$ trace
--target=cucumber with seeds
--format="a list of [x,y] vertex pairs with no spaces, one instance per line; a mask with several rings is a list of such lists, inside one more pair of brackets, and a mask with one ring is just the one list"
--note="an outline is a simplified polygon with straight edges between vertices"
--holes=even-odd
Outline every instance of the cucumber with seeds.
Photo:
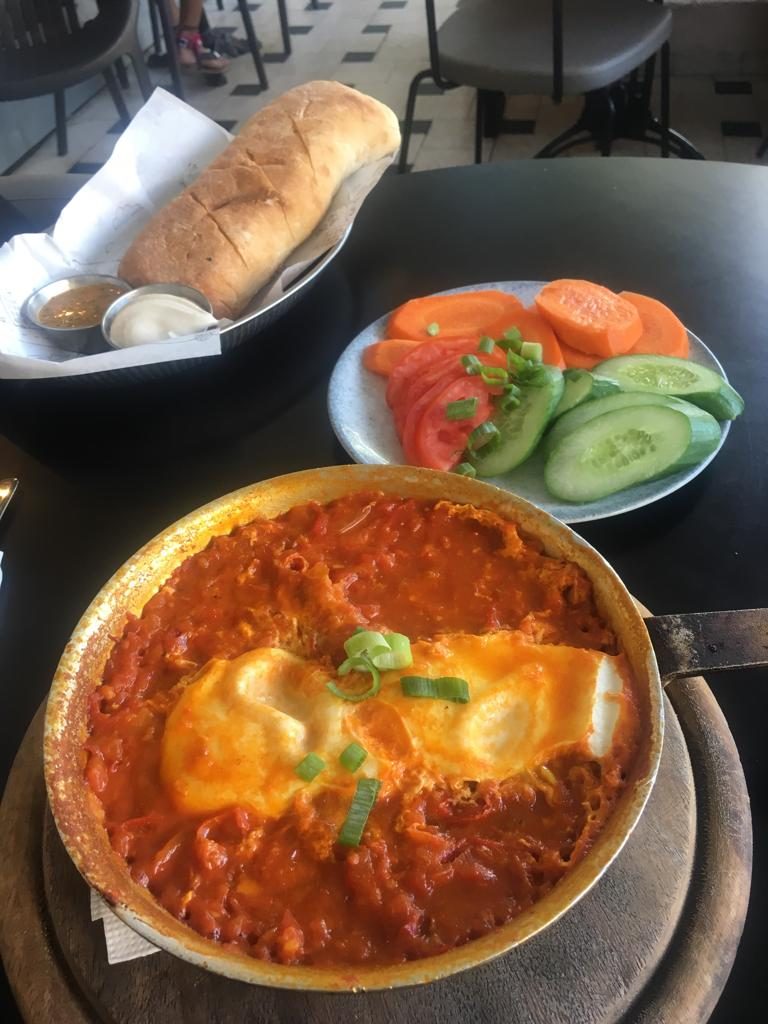
[[712,415],[694,406],[688,411],[672,405],[648,404],[618,408],[598,416],[566,434],[550,453],[545,466],[545,482],[551,493],[560,500],[577,503],[590,502],[635,485],[668,475],[702,460],[716,450],[720,440],[720,426]]
[[506,411],[499,407],[489,421],[497,428],[498,436],[495,442],[470,453],[470,458],[478,476],[495,476],[508,472],[523,462],[535,449],[561,397],[563,388],[563,375],[557,367],[542,364],[537,370],[535,383],[520,384],[520,403],[516,408]]
[[572,409],[584,402],[594,400],[620,392],[620,386],[614,381],[607,378],[602,378],[584,369],[566,369],[564,373],[564,392],[552,418],[557,418]]
[[549,429],[542,443],[546,454],[551,453],[564,437],[585,423],[605,413],[628,407],[646,405],[664,405],[670,407],[681,406],[683,411],[690,410],[696,411],[698,407],[678,399],[646,392],[620,393],[583,403],[556,419]]
[[742,414],[744,407],[743,399],[724,379],[711,369],[685,359],[659,355],[616,356],[595,366],[595,373],[615,381],[624,392],[646,392],[684,399],[705,410],[719,420],[731,420]]

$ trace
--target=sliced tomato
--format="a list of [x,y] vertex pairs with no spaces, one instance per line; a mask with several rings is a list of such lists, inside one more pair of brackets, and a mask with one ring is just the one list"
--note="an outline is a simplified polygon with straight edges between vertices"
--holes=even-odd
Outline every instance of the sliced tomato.
[[467,375],[460,358],[466,354],[475,354],[480,358],[484,365],[506,367],[506,355],[498,348],[488,355],[477,351],[477,342],[473,340],[460,345],[453,346],[452,350],[441,354],[441,358],[436,358],[433,365],[422,369],[409,380],[392,409],[398,436],[402,439],[404,435],[406,418],[413,407],[446,373],[454,370],[460,375]]
[[407,383],[404,391],[392,409],[398,436],[402,439],[406,419],[411,409],[418,403],[420,399],[434,388],[435,384],[447,376],[454,376],[466,373],[461,361],[462,352],[442,353],[433,364],[412,377]]
[[[480,378],[465,375],[463,379],[454,379],[427,405],[415,429],[414,452],[419,464],[429,468],[450,470],[459,462],[466,447],[468,437],[472,430],[490,417],[492,412],[491,393]],[[449,404],[467,398],[477,398],[477,407],[474,417],[464,420],[448,420],[445,409]]]
[[394,367],[387,384],[386,399],[389,406],[393,407],[399,399],[405,386],[405,382],[420,374],[424,368],[433,365],[436,360],[459,349],[463,351],[477,346],[477,341],[473,339],[448,339],[444,341],[425,342],[421,343]]
[[422,465],[416,449],[415,440],[417,427],[423,413],[451,382],[468,378],[462,366],[449,366],[445,366],[442,373],[433,380],[431,386],[413,402],[409,406],[401,405],[394,410],[396,424],[406,459],[411,465]]

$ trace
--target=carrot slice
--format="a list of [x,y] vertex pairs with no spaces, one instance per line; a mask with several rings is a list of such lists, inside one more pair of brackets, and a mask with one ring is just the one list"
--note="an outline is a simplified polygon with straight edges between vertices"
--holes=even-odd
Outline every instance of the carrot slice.
[[557,337],[547,321],[540,315],[536,309],[522,308],[502,318],[488,330],[488,334],[495,339],[502,338],[505,331],[513,327],[519,330],[524,340],[538,343],[542,345],[542,361],[547,364],[553,365],[561,369],[566,367]]
[[396,364],[421,343],[408,339],[386,339],[365,347],[363,355],[363,365],[372,372],[388,378]]
[[629,350],[629,354],[656,354],[684,358],[689,357],[689,340],[687,330],[671,309],[658,300],[641,294],[625,291],[620,293],[621,297],[627,300],[638,310],[642,324],[642,333],[637,343]]
[[420,341],[472,336],[476,337],[487,332],[488,327],[514,310],[523,308],[519,300],[510,294],[495,290],[484,290],[448,295],[434,295],[412,299],[396,309],[390,318],[387,331],[387,338],[402,338]]
[[566,368],[573,369],[577,368],[590,370],[600,362],[602,361],[602,357],[581,352],[566,345],[560,341],[560,348]]
[[563,279],[554,281],[544,286],[536,297],[536,307],[553,329],[560,341],[582,352],[607,358],[628,352],[642,335],[642,323],[638,311],[632,303],[606,288],[588,281]]

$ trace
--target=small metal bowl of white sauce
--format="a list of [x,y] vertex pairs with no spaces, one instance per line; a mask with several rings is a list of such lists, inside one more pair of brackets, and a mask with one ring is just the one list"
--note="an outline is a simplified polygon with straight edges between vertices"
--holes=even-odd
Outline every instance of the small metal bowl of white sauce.
[[161,283],[136,288],[117,298],[105,312],[101,325],[103,337],[110,347],[118,349],[147,344],[168,342],[218,326],[210,303],[204,294],[193,288],[181,284]]

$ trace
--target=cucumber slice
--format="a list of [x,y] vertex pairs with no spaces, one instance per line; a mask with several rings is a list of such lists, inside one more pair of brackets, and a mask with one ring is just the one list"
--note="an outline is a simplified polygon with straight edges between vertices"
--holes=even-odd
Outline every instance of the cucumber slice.
[[720,426],[712,416],[700,409],[690,413],[668,405],[647,405],[619,408],[596,417],[565,436],[548,457],[545,468],[545,482],[552,494],[563,501],[584,503],[596,500],[631,486],[664,476],[702,460],[717,448],[720,438]]
[[545,453],[549,455],[564,437],[585,423],[605,413],[634,406],[663,405],[670,407],[680,407],[682,411],[689,410],[698,411],[698,407],[682,400],[647,392],[620,393],[583,403],[558,418],[551,426],[543,442]]
[[554,414],[555,419],[584,402],[600,398],[620,391],[620,387],[614,380],[599,377],[584,369],[569,369],[564,372],[564,391]]
[[563,388],[563,375],[558,368],[543,364],[537,371],[537,384],[520,385],[520,405],[507,413],[498,408],[492,419],[500,434],[500,441],[489,451],[481,450],[469,456],[479,476],[495,476],[508,472],[524,461],[535,449],[561,397]]
[[744,400],[725,380],[712,370],[688,360],[658,355],[638,355],[612,358],[597,365],[596,372],[617,382],[624,392],[651,392],[686,399],[721,420],[734,419],[744,411]]

